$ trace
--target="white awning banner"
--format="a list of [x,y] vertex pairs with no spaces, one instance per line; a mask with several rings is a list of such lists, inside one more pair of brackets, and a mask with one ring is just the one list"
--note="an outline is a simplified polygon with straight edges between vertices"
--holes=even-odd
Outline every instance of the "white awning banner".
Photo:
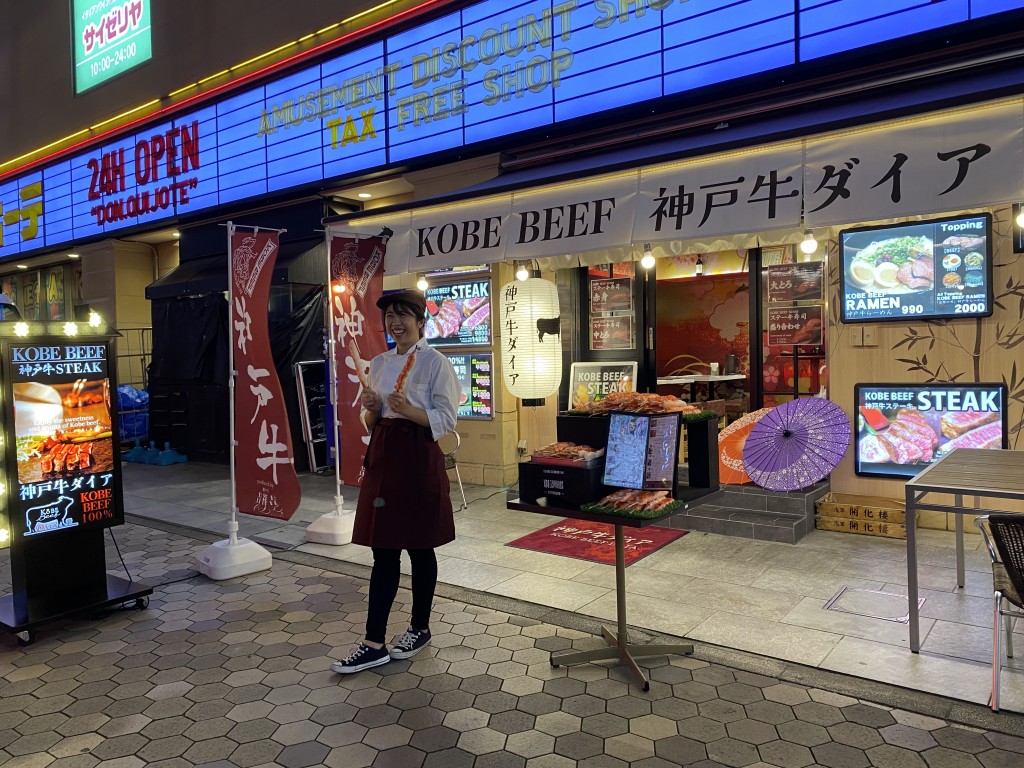
[[641,169],[638,211],[633,226],[633,242],[673,239],[708,239],[718,236],[778,229],[800,225],[802,177],[802,147],[798,142],[786,147],[695,163]]
[[545,263],[589,263],[588,252],[607,262],[638,256],[640,244],[671,243],[690,252],[716,244],[735,248],[800,241],[802,229],[991,207],[1024,199],[1024,98],[993,105],[883,124],[874,127],[685,162],[654,166],[442,205],[428,205],[408,211],[367,215],[330,224],[329,230],[375,231],[386,226],[395,232],[388,245],[385,269],[390,275],[510,260],[541,260]]
[[1021,101],[989,107],[976,107],[931,118],[908,121],[821,139],[807,139],[804,172],[805,221],[810,227],[979,208],[1022,199],[1024,190],[1024,139],[1022,105]]

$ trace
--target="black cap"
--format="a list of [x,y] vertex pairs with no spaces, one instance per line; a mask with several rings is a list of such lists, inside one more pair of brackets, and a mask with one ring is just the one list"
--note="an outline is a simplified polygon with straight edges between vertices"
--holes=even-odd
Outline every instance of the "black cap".
[[417,290],[404,290],[386,294],[377,300],[376,305],[382,310],[386,310],[388,306],[396,302],[403,302],[418,308],[421,317],[426,313],[426,301],[423,293]]

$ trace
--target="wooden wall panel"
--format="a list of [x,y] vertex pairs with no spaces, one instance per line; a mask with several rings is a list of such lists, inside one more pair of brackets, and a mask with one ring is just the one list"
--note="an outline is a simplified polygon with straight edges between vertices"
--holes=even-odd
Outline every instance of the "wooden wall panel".
[[[839,323],[839,284],[841,265],[836,238],[839,228],[834,228],[829,244],[829,397],[854,419],[853,387],[856,383],[885,382],[925,383],[935,381],[986,382],[1003,381],[1009,389],[1009,448],[1024,451],[1024,259],[1024,255],[1012,253],[1012,218],[1009,206],[993,209],[994,283],[995,310],[993,316],[981,319],[871,323],[876,333],[877,347],[853,346],[853,330],[859,326]],[[853,446],[830,478],[834,492],[904,498],[904,481],[859,477],[854,472]],[[935,512],[920,522],[927,527],[948,527],[944,515]]]

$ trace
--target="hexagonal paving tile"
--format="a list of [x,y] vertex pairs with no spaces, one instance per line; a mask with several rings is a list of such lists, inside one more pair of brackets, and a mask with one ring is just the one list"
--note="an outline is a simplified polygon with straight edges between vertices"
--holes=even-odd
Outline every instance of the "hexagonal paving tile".
[[[436,599],[432,645],[412,660],[396,662],[357,675],[337,676],[328,667],[357,641],[366,618],[366,581],[277,558],[271,571],[221,583],[191,577],[190,564],[204,543],[129,524],[123,549],[129,563],[159,586],[147,611],[53,625],[36,646],[24,650],[0,644],[0,761],[17,768],[261,768],[275,764],[285,768],[393,766],[397,768],[709,768],[754,766],[852,768],[1014,768],[1024,764],[1024,738],[962,726],[904,710],[892,710],[833,691],[821,690],[689,657],[653,657],[640,660],[652,684],[644,693],[624,666],[608,663],[551,668],[550,652],[604,646],[596,635],[444,598]],[[400,589],[392,619],[402,624],[409,622],[410,594]]]

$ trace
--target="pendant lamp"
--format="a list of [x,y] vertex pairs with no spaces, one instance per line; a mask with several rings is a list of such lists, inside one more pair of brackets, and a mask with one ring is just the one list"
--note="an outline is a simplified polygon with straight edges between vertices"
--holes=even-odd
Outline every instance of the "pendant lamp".
[[547,397],[557,391],[562,379],[562,349],[560,337],[560,317],[557,287],[553,282],[532,276],[526,280],[509,282],[502,287],[500,295],[500,332],[502,369],[503,379],[508,390],[516,397],[522,399],[538,399]]

